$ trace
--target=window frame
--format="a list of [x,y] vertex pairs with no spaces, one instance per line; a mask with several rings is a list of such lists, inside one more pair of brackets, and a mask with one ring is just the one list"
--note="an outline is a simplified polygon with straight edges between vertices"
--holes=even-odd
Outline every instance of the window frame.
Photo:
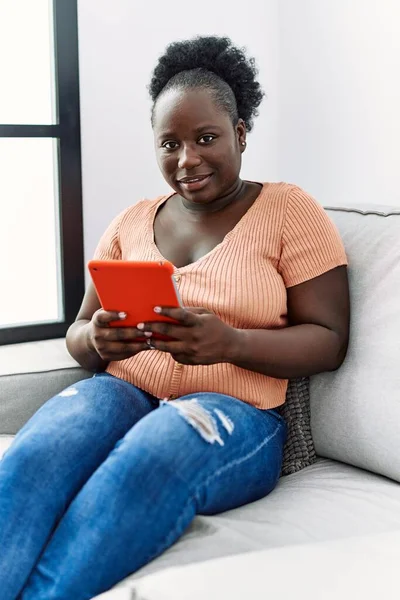
[[[55,98],[59,124],[47,125],[0,125],[0,137],[51,138],[58,140],[59,224],[61,278],[61,298],[64,309],[64,320],[51,322],[8,327],[0,327],[0,345],[42,340],[64,337],[68,328],[75,319],[81,304],[85,289],[84,272],[82,185],[80,124],[78,30],[77,0],[53,0],[55,87]],[[5,292],[12,294],[12,289]]]

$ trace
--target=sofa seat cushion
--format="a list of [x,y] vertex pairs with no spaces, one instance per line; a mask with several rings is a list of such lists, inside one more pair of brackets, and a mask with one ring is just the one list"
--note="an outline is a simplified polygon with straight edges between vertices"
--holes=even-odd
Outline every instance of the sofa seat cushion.
[[273,492],[265,498],[255,503],[212,517],[197,517],[187,532],[175,546],[141,571],[151,572],[162,568],[245,552],[288,545],[309,543],[384,532],[400,528],[400,485],[390,480],[359,469],[330,460],[319,459],[315,464],[296,473],[282,478]]
[[[219,600],[227,598],[231,600],[263,600],[270,598],[281,600],[292,598],[299,600],[346,600],[363,598],[368,599],[380,597],[386,600],[398,600],[398,549],[400,545],[400,530],[378,535],[356,537],[320,543],[271,549],[212,560],[183,567],[175,567],[136,580],[133,594],[129,589],[113,591],[97,597],[98,600],[172,600]],[[268,592],[266,595],[266,581],[268,581]],[[310,577],[310,565],[313,571]]]
[[[116,586],[112,592],[121,593],[132,588],[136,579],[167,568],[205,561],[216,558],[273,548],[343,539],[348,537],[374,535],[400,529],[400,485],[390,480],[359,469],[329,460],[319,459],[314,465],[281,479],[276,489],[266,498],[250,505],[212,517],[197,517],[182,538],[173,546],[157,559]],[[114,595],[108,595],[106,600],[114,600]]]
[[[133,590],[137,579],[166,569],[228,556],[275,548],[345,539],[350,537],[377,535],[395,530],[400,530],[400,484],[385,478],[335,461],[319,459],[315,464],[280,480],[276,489],[267,497],[253,504],[212,517],[197,517],[184,536],[160,557],[101,596],[101,600],[122,600],[135,597]],[[260,585],[265,597],[265,573],[263,573]],[[291,567],[287,566],[289,576]]]

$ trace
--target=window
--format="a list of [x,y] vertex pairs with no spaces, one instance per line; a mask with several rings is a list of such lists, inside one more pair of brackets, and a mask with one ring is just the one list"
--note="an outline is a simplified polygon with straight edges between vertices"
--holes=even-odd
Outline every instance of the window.
[[0,0],[0,7],[0,224],[0,345],[63,336],[77,314],[84,291],[79,94],[77,19],[77,0]]

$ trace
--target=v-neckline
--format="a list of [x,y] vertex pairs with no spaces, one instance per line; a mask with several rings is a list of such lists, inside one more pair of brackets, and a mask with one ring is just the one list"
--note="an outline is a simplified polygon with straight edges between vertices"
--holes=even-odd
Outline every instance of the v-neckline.
[[[236,224],[224,237],[217,245],[204,255],[195,261],[181,267],[177,267],[173,264],[174,273],[179,273],[188,272],[196,267],[205,260],[207,260],[229,242],[240,230],[251,215],[253,211],[260,202],[269,183],[265,183],[250,181],[250,183],[256,183],[262,186],[259,193],[253,203],[242,216]],[[149,215],[147,226],[147,232],[153,255],[156,261],[167,261],[173,263],[163,256],[158,247],[155,241],[155,230],[154,228],[156,216],[160,207],[168,201],[177,192],[173,192],[163,197],[155,203]]]

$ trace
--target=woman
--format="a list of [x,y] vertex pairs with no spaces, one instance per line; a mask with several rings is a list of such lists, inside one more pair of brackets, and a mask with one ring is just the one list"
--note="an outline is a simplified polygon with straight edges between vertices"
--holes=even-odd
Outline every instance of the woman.
[[[112,328],[107,323],[125,315],[102,310],[93,287],[89,286],[76,321],[67,332],[69,353],[84,367],[97,373],[94,377],[80,382],[48,401],[21,430],[0,465],[0,530],[2,557],[0,584],[3,599],[87,599],[105,590],[164,551],[179,538],[196,514],[214,514],[257,500],[272,491],[279,478],[286,432],[285,422],[274,409],[284,402],[288,378],[337,369],[344,359],[348,342],[349,310],[345,252],[336,230],[317,203],[294,185],[243,181],[240,177],[241,159],[262,95],[253,63],[226,38],[208,37],[172,44],[158,63],[149,88],[153,101],[152,121],[158,166],[173,192],[156,200],[138,202],[116,217],[99,242],[95,255],[97,259],[170,260],[175,266],[175,277],[185,309],[155,307],[154,311],[174,318],[179,323],[139,323],[136,328]],[[154,332],[171,335],[176,341],[153,340]]]

